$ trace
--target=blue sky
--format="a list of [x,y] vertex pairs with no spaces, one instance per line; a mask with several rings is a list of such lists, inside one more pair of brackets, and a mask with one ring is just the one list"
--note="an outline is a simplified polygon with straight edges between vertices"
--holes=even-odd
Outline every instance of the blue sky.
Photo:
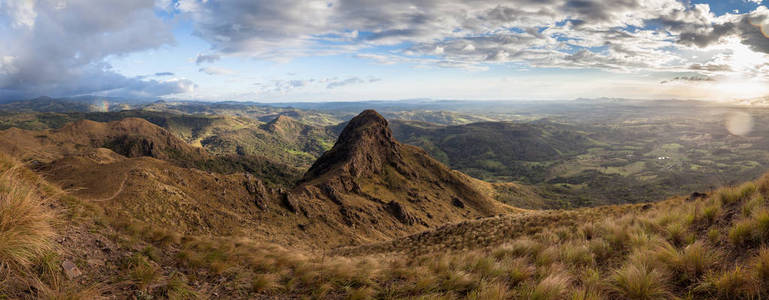
[[126,97],[207,100],[292,101],[325,101],[422,98],[449,99],[506,99],[539,100],[608,97],[663,99],[669,98],[725,100],[768,96],[769,71],[769,11],[760,0],[694,1],[666,0],[609,0],[477,1],[441,0],[402,1],[298,0],[272,1],[246,0],[139,0],[135,1],[35,0],[6,0],[0,3],[0,98],[11,99],[44,95],[55,96],[97,95]]

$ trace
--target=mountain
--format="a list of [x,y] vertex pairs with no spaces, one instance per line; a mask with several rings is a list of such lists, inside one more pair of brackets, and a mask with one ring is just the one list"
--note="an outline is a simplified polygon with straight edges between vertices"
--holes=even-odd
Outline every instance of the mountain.
[[[703,193],[679,196],[653,203],[614,205],[566,210],[519,210],[494,202],[490,197],[493,186],[449,169],[418,148],[395,140],[388,121],[375,111],[364,111],[346,125],[333,147],[324,153],[292,188],[271,187],[262,179],[247,173],[226,174],[193,168],[172,160],[211,154],[182,146],[187,144],[163,129],[143,120],[129,119],[105,123],[80,121],[55,130],[33,131],[10,129],[0,133],[0,298],[19,299],[183,299],[206,298],[249,299],[436,299],[757,299],[769,296],[769,175],[755,181]],[[507,184],[506,188],[524,190],[515,197],[530,197],[525,187]],[[6,151],[28,163],[7,156]]]
[[[482,184],[437,162],[420,149],[397,142],[393,137],[386,120],[375,111],[365,111],[348,123],[333,148],[322,155],[294,186],[292,169],[249,155],[212,154],[201,148],[193,147],[170,132],[146,120],[132,117],[110,122],[80,120],[56,129],[34,131],[12,128],[0,132],[0,150],[26,162],[52,182],[73,190],[72,194],[84,199],[95,199],[107,202],[115,214],[133,216],[144,222],[161,226],[172,226],[188,233],[206,233],[227,234],[240,229],[262,238],[276,233],[292,243],[329,246],[352,245],[370,241],[379,241],[435,227],[445,223],[493,215],[514,210],[493,200]],[[283,116],[254,130],[286,142],[307,143],[309,132],[322,130]],[[172,207],[184,207],[184,214],[173,211]],[[265,224],[251,228],[239,226],[255,226],[259,221]]]
[[201,149],[192,147],[165,130],[143,119],[135,118],[127,118],[122,120],[105,123],[86,120],[76,121],[58,129],[38,131],[31,131],[13,128],[0,132],[3,141],[0,145],[0,149],[23,160],[27,160],[32,158],[46,162],[73,155],[79,155],[96,148],[107,148],[121,155],[128,157],[148,156],[164,160],[185,161],[197,161],[205,159],[208,155]]
[[296,210],[309,218],[326,224],[344,236],[357,232],[360,241],[388,238],[437,226],[444,223],[495,215],[514,210],[495,201],[479,190],[472,179],[439,163],[422,150],[416,147],[399,143],[393,137],[387,121],[374,110],[366,110],[348,122],[332,149],[326,152],[313,164],[297,187],[287,196],[287,203]]
[[87,157],[104,153],[103,148],[120,155],[130,158],[143,157],[150,157],[168,162],[181,167],[191,167],[221,173],[247,172],[258,176],[271,183],[287,184],[300,175],[299,171],[283,164],[274,162],[261,156],[228,154],[214,155],[199,147],[193,147],[170,132],[144,119],[129,117],[118,121],[104,122],[81,120],[70,123],[60,128],[35,131],[12,128],[0,132],[0,150],[21,160],[42,166],[64,158],[79,156]]
[[85,102],[66,99],[61,99],[42,96],[44,97],[33,98],[35,99],[12,101],[0,104],[0,110],[19,112],[86,112],[94,110],[90,102]]
[[281,114],[269,122],[261,126],[262,129],[272,134],[289,145],[293,145],[302,151],[313,155],[318,156],[327,150],[331,147],[331,142],[335,137],[332,132],[325,128],[305,124],[285,115]]

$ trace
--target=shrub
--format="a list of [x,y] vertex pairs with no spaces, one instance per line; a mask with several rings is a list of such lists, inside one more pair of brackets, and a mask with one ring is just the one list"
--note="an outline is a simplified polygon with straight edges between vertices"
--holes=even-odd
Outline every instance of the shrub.
[[712,206],[708,206],[703,209],[703,218],[706,222],[708,226],[712,225],[715,221],[717,217],[720,212],[721,208],[719,205],[710,205]]
[[352,288],[348,290],[346,299],[351,300],[357,300],[372,299],[375,293],[375,290],[370,287],[361,287],[357,288]]
[[666,226],[667,237],[670,242],[677,246],[681,246],[685,244],[688,239],[688,233],[686,228],[683,224],[679,222],[675,222]]
[[755,194],[748,202],[743,205],[742,209],[742,213],[744,217],[750,217],[756,209],[760,208],[764,203],[764,199],[762,195],[760,194]]
[[716,228],[711,228],[707,233],[707,237],[709,242],[714,244],[718,242],[720,239],[721,235],[720,231]]
[[559,299],[568,292],[567,290],[570,285],[570,278],[563,274],[551,274],[538,283],[530,293],[527,299],[536,300],[540,300]]
[[615,293],[620,297],[626,299],[640,300],[663,299],[671,298],[671,294],[665,283],[665,276],[659,271],[653,268],[643,264],[631,263],[614,272],[611,278],[611,284]]
[[752,275],[758,285],[762,290],[763,294],[769,292],[769,248],[761,248],[758,253],[757,256],[752,259],[751,266]]
[[743,268],[739,266],[719,274],[715,273],[710,274],[702,285],[702,289],[709,291],[715,296],[720,299],[751,298],[755,293],[755,286],[749,273]]
[[251,284],[251,289],[255,292],[261,293],[268,292],[274,290],[279,287],[277,276],[274,274],[258,274],[252,279]]
[[582,245],[566,244],[560,248],[561,254],[561,261],[566,264],[578,267],[581,267],[593,265],[595,262],[593,255],[587,245]]
[[593,289],[580,288],[571,293],[569,299],[574,300],[599,300],[606,299],[606,298],[600,291]]
[[503,276],[508,280],[508,282],[511,286],[515,286],[527,280],[532,276],[534,272],[534,268],[527,263],[524,258],[519,258],[515,259],[507,259],[501,262],[501,268],[504,272]]
[[765,209],[762,209],[756,212],[755,212],[753,217],[754,223],[754,227],[756,238],[764,242],[769,241],[769,210]]
[[506,285],[498,282],[490,283],[484,281],[475,289],[468,294],[467,299],[470,300],[502,300],[510,298],[510,293]]
[[721,257],[720,252],[706,247],[703,242],[698,241],[679,251],[674,250],[665,252],[663,261],[665,261],[670,269],[679,275],[679,279],[685,282],[691,282],[696,280],[706,272],[717,265]]
[[509,246],[512,254],[516,256],[522,256],[537,257],[540,252],[545,248],[541,243],[528,238],[522,238],[512,242]]
[[739,200],[742,201],[749,199],[756,192],[757,188],[757,186],[752,182],[748,182],[743,184],[739,187]]
[[754,226],[754,222],[748,219],[740,221],[733,225],[729,232],[729,238],[730,242],[737,246],[745,247],[753,244],[756,242],[755,237],[753,233]]
[[7,268],[14,270],[18,270],[29,267],[35,259],[52,249],[51,239],[54,234],[52,227],[53,215],[44,205],[45,201],[29,186],[15,179],[14,169],[10,169],[0,175],[0,269]]
[[717,193],[717,197],[718,201],[719,201],[725,205],[728,205],[736,202],[740,200],[740,196],[739,191],[738,191],[733,187],[729,187],[727,188],[723,188],[719,189]]

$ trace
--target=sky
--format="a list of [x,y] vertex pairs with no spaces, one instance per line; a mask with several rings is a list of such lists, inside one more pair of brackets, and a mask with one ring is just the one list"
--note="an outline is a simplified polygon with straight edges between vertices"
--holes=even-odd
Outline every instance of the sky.
[[419,98],[481,100],[563,100],[579,98],[694,99],[721,101],[769,96],[769,10],[763,0],[463,0],[382,1],[378,0],[227,0],[0,0],[0,100],[89,95],[146,99],[223,100],[272,102],[309,101],[391,100]]

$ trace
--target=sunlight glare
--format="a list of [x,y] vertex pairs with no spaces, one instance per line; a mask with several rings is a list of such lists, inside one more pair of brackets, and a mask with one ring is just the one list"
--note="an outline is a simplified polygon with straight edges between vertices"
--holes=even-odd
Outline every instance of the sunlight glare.
[[726,115],[725,126],[730,133],[735,135],[744,136],[748,134],[752,131],[753,127],[753,120],[750,114],[743,112],[731,112]]

